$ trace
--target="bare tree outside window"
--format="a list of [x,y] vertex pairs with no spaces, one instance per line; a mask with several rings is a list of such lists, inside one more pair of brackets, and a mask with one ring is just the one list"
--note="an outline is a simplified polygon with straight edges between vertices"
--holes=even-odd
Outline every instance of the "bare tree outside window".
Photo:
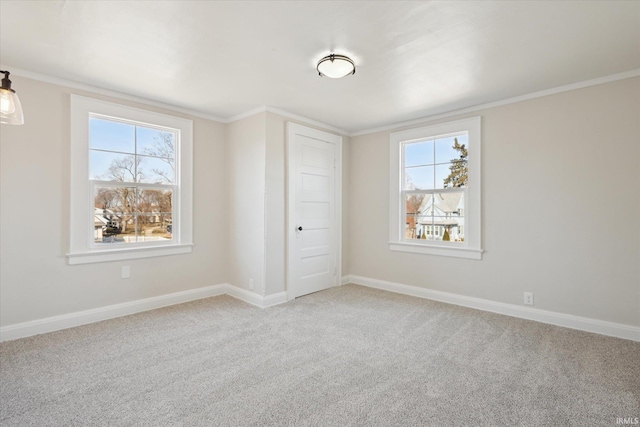
[[[106,184],[96,184],[94,197],[96,237],[98,243],[136,242],[163,239],[172,239],[173,187],[175,183],[175,148],[176,134],[172,132],[102,119],[96,119],[97,124],[96,139],[95,147],[91,151],[92,160],[91,173],[96,181]],[[111,183],[120,183],[123,185],[115,185]]]
[[144,153],[147,155],[159,158],[170,166],[172,174],[170,177],[163,169],[153,168],[152,172],[158,176],[164,178],[166,184],[173,183],[175,175],[175,134],[164,132],[154,137],[154,143],[152,147],[146,147]]

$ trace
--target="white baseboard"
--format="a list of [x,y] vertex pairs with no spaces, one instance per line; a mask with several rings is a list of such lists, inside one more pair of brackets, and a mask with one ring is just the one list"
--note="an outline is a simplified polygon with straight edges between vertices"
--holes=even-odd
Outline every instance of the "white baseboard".
[[636,341],[640,341],[640,327],[605,321],[516,305],[460,295],[413,286],[352,275],[342,277],[342,283],[351,283],[383,290],[467,307],[525,319],[610,336]]
[[265,296],[231,285],[227,285],[226,293],[231,296],[238,299],[261,308],[266,308],[280,304],[281,304],[287,301],[286,292],[282,292]]
[[[220,284],[211,286],[118,304],[6,326],[0,328],[0,341],[7,341],[96,322],[199,299],[226,294],[258,307],[266,308],[287,302],[286,292],[263,296],[250,291],[227,284]],[[636,341],[640,341],[640,327],[610,322],[499,302],[460,295],[358,276],[342,276],[342,284],[352,283],[373,288],[409,295],[535,321]]]
[[263,297],[263,299],[262,308],[266,308],[285,303],[288,301],[286,292],[281,292],[279,293],[270,295]]
[[186,302],[226,294],[259,307],[265,308],[286,302],[286,293],[282,292],[264,297],[254,293],[225,283],[206,287],[122,303],[93,309],[40,319],[22,323],[0,327],[0,341],[7,341],[83,325],[155,309]]

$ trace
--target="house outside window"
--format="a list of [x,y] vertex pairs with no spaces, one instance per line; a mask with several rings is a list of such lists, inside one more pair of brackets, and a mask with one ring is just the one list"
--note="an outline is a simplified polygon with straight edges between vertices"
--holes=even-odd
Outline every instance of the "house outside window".
[[191,252],[192,238],[192,121],[139,109],[73,95],[71,115],[72,140],[71,145],[71,249],[68,255],[70,264],[77,264],[167,255]]
[[480,180],[481,128],[480,116],[458,121],[392,133],[390,139],[390,250],[405,251],[477,259],[481,259],[481,184]]

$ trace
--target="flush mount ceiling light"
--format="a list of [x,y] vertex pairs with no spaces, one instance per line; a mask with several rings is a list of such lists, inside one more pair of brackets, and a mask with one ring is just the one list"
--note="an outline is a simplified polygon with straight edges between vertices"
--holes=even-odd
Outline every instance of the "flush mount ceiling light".
[[318,61],[317,70],[320,76],[325,76],[331,78],[341,78],[350,75],[355,74],[355,63],[348,57],[343,55],[331,54]]
[[22,125],[24,121],[23,113],[20,101],[17,95],[13,89],[11,89],[11,82],[9,78],[10,72],[0,70],[0,73],[4,73],[4,77],[1,81],[0,94],[0,123],[16,125]]

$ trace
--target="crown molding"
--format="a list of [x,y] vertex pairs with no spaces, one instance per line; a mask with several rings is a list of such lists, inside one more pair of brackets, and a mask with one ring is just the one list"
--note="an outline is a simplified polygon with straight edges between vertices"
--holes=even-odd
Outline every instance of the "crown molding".
[[267,111],[267,107],[266,106],[262,106],[244,112],[230,117],[223,122],[227,123],[231,123],[263,112]]
[[39,73],[8,66],[0,65],[4,69],[10,69],[12,75],[52,84],[96,94],[139,103],[145,105],[152,106],[201,118],[223,123],[228,121],[218,116],[165,103],[108,89],[72,81]]
[[83,91],[110,97],[139,103],[210,120],[226,124],[267,111],[295,120],[336,132],[342,135],[349,136],[349,132],[331,125],[324,123],[277,108],[265,106],[260,107],[226,118],[206,113],[161,102],[108,89],[72,81],[10,66],[0,65],[4,69],[10,69],[12,75]]
[[295,114],[285,110],[268,106],[262,106],[257,108],[235,115],[227,119],[225,123],[231,123],[264,112],[268,112],[282,116],[301,123],[318,127],[324,130],[331,131],[339,134],[342,136],[350,136],[350,132],[319,121]]
[[502,100],[437,114],[398,123],[352,132],[347,136],[359,136],[384,131],[392,130],[403,127],[420,124],[427,122],[478,111],[534,99],[570,91],[632,78],[640,76],[640,69],[635,69],[629,71],[580,82],[518,96]]
[[302,116],[277,108],[267,106],[266,111],[294,120],[307,124],[311,125],[316,126],[325,130],[332,131],[339,134],[343,136],[351,136],[351,133],[345,130],[340,128]]
[[566,85],[492,102],[436,114],[424,116],[419,118],[378,127],[370,128],[352,132],[306,117],[295,114],[279,108],[267,106],[261,106],[233,116],[226,118],[198,111],[115,91],[21,69],[0,64],[1,69],[10,69],[12,74],[17,76],[111,97],[126,100],[186,114],[226,124],[267,111],[287,118],[335,132],[341,135],[351,137],[360,136],[378,132],[386,131],[469,113],[557,94],[627,79],[640,76],[640,68],[607,76]]

